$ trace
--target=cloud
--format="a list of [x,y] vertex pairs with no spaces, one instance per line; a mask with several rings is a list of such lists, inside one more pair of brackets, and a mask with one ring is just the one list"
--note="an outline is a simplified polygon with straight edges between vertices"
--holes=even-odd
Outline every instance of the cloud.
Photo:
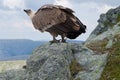
[[83,2],[85,3],[81,3],[80,6],[81,7],[86,7],[87,8],[96,10],[98,13],[106,13],[109,9],[114,8],[117,6],[113,6],[106,4],[102,3],[90,2]]
[[25,8],[25,4],[24,0],[3,0],[3,5],[8,8],[13,10],[16,9],[21,9]]
[[5,17],[17,14],[17,11],[6,10],[0,9],[0,15],[1,17]]
[[22,19],[20,21],[16,21],[13,25],[13,27],[19,30],[24,30],[24,31],[28,29],[29,30],[35,30],[35,28],[33,26],[32,22],[30,20]]
[[105,5],[99,6],[97,7],[97,11],[100,13],[106,13],[109,9],[114,8],[116,7],[114,6],[112,6],[104,4]]
[[27,8],[25,7],[30,8],[34,10],[36,10],[42,5],[50,3],[50,4],[53,3],[59,5],[60,5],[71,8],[76,12],[75,15],[87,26],[87,30],[86,33],[77,38],[77,40],[84,40],[88,37],[92,30],[96,27],[98,18],[101,13],[105,13],[108,9],[115,7],[108,4],[102,3],[92,2],[88,0],[87,1],[79,0],[35,0],[37,1],[31,0],[0,0],[0,15],[1,17],[0,22],[1,27],[0,32],[0,38],[4,38],[6,39],[10,38],[14,39],[17,38],[21,38],[37,40],[50,40],[52,37],[48,34],[50,33],[45,33],[43,34],[41,33],[37,30],[35,30],[32,24],[32,23],[27,15],[20,9]]
[[89,9],[93,9],[97,11],[97,12],[101,14],[102,13],[106,13],[109,9],[114,8],[117,6],[112,6],[104,3],[92,2],[87,1],[89,2],[82,2],[80,3],[74,2],[74,5],[72,5],[72,0],[54,0],[54,4],[59,5],[60,5],[74,9],[75,7],[76,9],[75,5],[76,6],[75,4],[79,4],[79,7],[77,8],[83,7],[81,8]]
[[79,40],[86,40],[87,38],[93,30],[94,30],[98,23],[97,24],[97,20],[98,20],[101,13],[105,13],[110,9],[115,7],[104,3],[88,2],[90,1],[85,2],[81,2],[81,3],[74,2],[74,3],[71,1],[71,5],[73,3],[74,5],[73,6],[73,10],[75,11],[75,15],[82,21],[83,25],[84,23],[87,27],[87,29],[85,34],[81,35],[76,39]]
[[70,0],[54,0],[54,4],[59,5],[63,5],[61,6],[72,8],[72,4],[68,1]]

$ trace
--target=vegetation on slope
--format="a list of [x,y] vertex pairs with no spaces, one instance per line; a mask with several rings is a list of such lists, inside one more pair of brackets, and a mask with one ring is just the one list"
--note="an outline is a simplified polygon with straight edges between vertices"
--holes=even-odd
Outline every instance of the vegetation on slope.
[[120,20],[120,14],[118,14],[116,21],[117,22],[119,22]]
[[92,42],[86,46],[91,49],[97,54],[105,53],[106,51],[105,45],[106,47],[108,40],[109,39],[105,39],[100,41],[94,42]]
[[15,61],[0,61],[0,73],[7,72],[5,71],[16,69],[22,69],[23,65],[26,65],[26,61],[24,60],[17,60]]
[[109,51],[110,54],[108,56],[107,63],[105,69],[104,69],[101,77],[100,80],[120,80],[120,35],[116,35],[115,37],[115,41],[116,41],[113,45],[111,49]]
[[97,54],[102,53],[107,53],[105,52],[109,53],[108,56],[106,65],[101,76],[100,80],[120,80],[120,34],[116,34],[114,37],[113,42],[113,44],[111,48],[107,49],[106,50],[106,46],[108,42],[108,41],[109,40],[105,39],[101,41],[94,42],[88,45],[87,46],[91,49]]
[[[71,75],[71,77],[72,75],[71,80],[73,80],[76,74],[78,74],[78,72],[84,70],[81,66],[77,61],[75,58],[71,63],[70,65],[70,69]],[[81,80],[79,78],[75,80]]]

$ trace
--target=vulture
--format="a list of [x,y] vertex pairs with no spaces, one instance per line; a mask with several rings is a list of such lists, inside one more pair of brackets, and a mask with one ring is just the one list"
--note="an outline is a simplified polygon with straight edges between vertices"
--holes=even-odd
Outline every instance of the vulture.
[[[40,31],[40,32],[44,32],[46,31],[50,33],[53,37],[53,40],[50,42],[54,43],[61,42],[66,42],[66,39],[65,38],[73,39],[77,38],[80,34],[87,32],[84,30],[86,30],[86,26],[73,14],[75,12],[71,9],[66,7],[64,7],[60,5],[46,4],[47,5],[43,5],[40,9],[39,7],[38,11],[34,12],[30,9],[24,9],[24,10],[30,18],[32,21],[34,28]],[[61,40],[57,40],[56,38],[59,34],[61,36]]]

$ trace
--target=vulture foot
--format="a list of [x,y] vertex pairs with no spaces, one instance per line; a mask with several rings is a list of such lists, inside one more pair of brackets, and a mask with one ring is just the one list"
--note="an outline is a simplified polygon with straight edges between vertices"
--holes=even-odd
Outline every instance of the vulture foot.
[[66,43],[66,40],[65,39],[60,42],[65,43]]
[[60,43],[60,40],[53,40],[48,42],[52,43],[50,44],[55,43]]

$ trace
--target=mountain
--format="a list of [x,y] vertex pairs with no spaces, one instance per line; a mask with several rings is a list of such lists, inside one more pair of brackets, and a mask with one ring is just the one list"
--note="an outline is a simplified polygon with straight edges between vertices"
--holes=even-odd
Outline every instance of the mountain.
[[[20,60],[27,59],[34,49],[41,45],[45,43],[47,43],[47,41],[34,41],[26,39],[1,39],[0,42],[0,60],[4,61],[5,60]],[[67,40],[67,42],[82,43],[83,43],[83,41],[71,40]]]
[[120,70],[120,6],[114,9],[110,9],[106,14],[102,14],[100,15],[100,19],[98,21],[99,23],[95,30],[93,31],[89,37],[86,42],[86,46],[93,51],[94,51],[95,54],[99,54],[99,55],[103,54],[107,54],[106,61],[105,60],[106,64],[104,69],[103,67],[103,72],[102,72],[99,80],[120,80],[120,72],[119,74]]
[[11,59],[9,60],[14,59],[23,59],[28,58],[28,55],[31,54],[34,49],[44,43],[46,42],[44,41],[35,41],[24,39],[11,39],[5,40],[7,39],[4,39],[0,40],[0,60],[7,60]]

